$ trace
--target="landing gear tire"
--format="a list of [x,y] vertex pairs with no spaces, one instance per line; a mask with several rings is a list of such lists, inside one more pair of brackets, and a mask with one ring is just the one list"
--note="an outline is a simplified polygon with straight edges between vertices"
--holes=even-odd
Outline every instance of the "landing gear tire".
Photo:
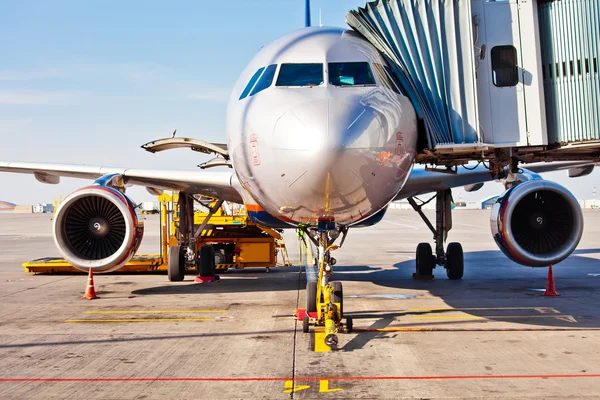
[[184,280],[185,274],[185,250],[180,246],[171,246],[168,251],[168,277],[169,281],[174,282],[179,282]]
[[317,283],[315,282],[307,282],[306,289],[306,308],[307,312],[316,312],[317,310],[316,301],[317,287]]
[[198,270],[198,275],[204,277],[211,276],[215,276],[215,253],[214,248],[210,245],[205,245],[200,248],[199,257],[199,261],[197,266]]
[[419,243],[416,250],[416,271],[417,275],[432,275],[433,271],[434,264],[434,260],[432,248],[429,243]]
[[463,277],[464,271],[464,258],[463,251],[462,247],[460,243],[453,242],[447,246],[446,257],[446,269],[447,275],[450,280],[459,280]]
[[343,318],[343,290],[342,283],[337,281],[333,281],[332,285],[334,289],[332,296],[332,302],[335,303],[339,303],[340,305],[339,315],[340,319]]
[[302,327],[303,333],[308,333],[309,331],[309,318],[306,314],[303,318],[302,323]]

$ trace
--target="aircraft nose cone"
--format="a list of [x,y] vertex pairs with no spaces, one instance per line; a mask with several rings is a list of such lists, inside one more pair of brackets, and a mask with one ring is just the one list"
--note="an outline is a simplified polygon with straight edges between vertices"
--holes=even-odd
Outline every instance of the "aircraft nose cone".
[[281,116],[275,125],[273,132],[273,149],[307,151],[317,157],[327,154],[331,159],[331,152],[338,153],[351,145],[363,135],[369,124],[373,122],[375,115],[374,110],[357,102],[334,99],[320,99],[295,106]]
[[376,166],[370,154],[371,147],[378,144],[379,138],[383,135],[380,120],[374,110],[364,106],[358,101],[324,99],[299,105],[291,109],[280,118],[274,128],[273,135],[273,154],[279,165],[286,169],[279,174],[286,187],[284,195],[289,206],[285,210],[293,210],[296,214],[304,210],[312,216],[326,216],[355,208],[357,202],[365,200],[365,189],[368,185],[368,181],[373,178]]

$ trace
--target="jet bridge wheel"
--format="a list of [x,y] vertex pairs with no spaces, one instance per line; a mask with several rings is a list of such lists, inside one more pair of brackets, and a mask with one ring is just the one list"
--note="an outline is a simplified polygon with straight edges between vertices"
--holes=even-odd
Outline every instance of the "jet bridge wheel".
[[416,273],[419,275],[432,275],[435,262],[431,245],[423,242],[418,244],[416,251]]
[[453,243],[448,244],[446,254],[446,265],[445,265],[448,278],[451,280],[459,280],[463,277],[464,271],[464,258],[463,251],[462,247],[460,243],[453,242]]
[[317,291],[317,283],[313,281],[311,282],[307,282],[306,289],[306,308],[307,312],[313,312],[313,313],[317,311],[316,299]]
[[176,282],[183,281],[185,276],[185,249],[180,246],[171,246],[168,251],[168,277],[169,281]]

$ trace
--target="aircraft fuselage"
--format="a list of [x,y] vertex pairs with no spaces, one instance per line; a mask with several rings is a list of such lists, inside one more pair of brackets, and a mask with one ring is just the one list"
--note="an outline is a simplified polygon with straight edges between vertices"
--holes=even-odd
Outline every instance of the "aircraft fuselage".
[[236,174],[246,193],[245,200],[250,212],[264,212],[290,224],[315,224],[318,220],[329,219],[340,225],[351,225],[365,220],[384,208],[402,188],[412,169],[416,151],[417,123],[415,111],[408,98],[402,94],[392,80],[387,64],[375,48],[355,32],[336,28],[305,28],[281,37],[260,50],[242,74],[234,89],[228,105],[227,124],[228,145]]

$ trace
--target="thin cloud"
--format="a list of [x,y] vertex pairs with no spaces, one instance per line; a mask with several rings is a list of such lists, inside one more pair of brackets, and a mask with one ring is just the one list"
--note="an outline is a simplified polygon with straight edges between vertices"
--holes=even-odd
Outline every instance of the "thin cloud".
[[79,96],[73,93],[63,92],[39,91],[30,91],[13,90],[9,91],[0,91],[0,105],[67,105],[76,103]]

